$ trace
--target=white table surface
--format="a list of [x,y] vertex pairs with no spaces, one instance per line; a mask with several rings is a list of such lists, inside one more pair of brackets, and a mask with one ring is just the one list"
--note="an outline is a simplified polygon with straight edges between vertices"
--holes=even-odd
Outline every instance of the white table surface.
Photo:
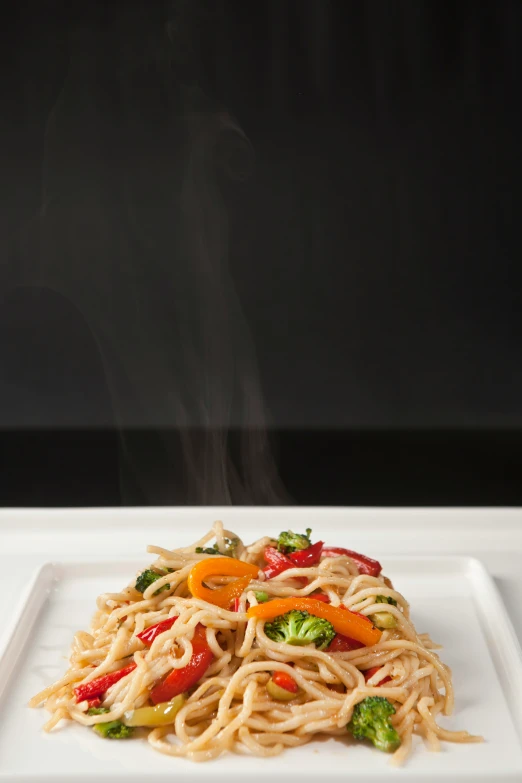
[[474,556],[483,561],[497,584],[522,646],[522,509],[459,509],[283,508],[226,508],[40,509],[0,509],[0,593],[0,654],[6,643],[18,603],[24,600],[31,577],[39,566],[48,561],[81,561],[131,559],[147,562],[146,545],[153,543],[170,547],[190,542],[217,519],[222,519],[226,527],[236,531],[246,541],[285,529],[303,530],[309,526],[313,528],[314,536],[334,545],[336,532],[343,528],[343,544],[366,553],[386,563],[386,554],[449,554]]

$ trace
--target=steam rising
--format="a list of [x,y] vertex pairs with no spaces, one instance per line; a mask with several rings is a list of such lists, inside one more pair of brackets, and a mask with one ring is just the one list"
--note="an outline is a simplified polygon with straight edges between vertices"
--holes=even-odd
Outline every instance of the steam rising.
[[[142,9],[123,9],[110,25],[83,21],[71,35],[71,59],[66,81],[49,118],[45,140],[44,191],[39,231],[40,247],[38,266],[29,269],[25,283],[49,287],[69,299],[85,318],[100,349],[127,464],[145,502],[222,504],[282,502],[283,496],[267,440],[266,419],[251,336],[228,266],[228,216],[220,182],[245,183],[254,168],[254,150],[237,122],[221,107],[215,107],[194,81],[187,78],[191,18],[186,4],[176,3],[170,20],[150,21]],[[143,436],[143,428],[156,430],[153,442]]]

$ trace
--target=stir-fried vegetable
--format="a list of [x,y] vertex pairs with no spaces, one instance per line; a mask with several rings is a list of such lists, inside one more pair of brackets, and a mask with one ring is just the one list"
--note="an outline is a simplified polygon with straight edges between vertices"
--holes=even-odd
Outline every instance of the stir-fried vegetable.
[[[270,579],[280,574],[289,569],[298,567],[289,557],[275,548],[270,546],[267,546],[264,551],[264,557],[268,565],[263,570],[267,579]],[[299,576],[295,577],[291,577],[301,584],[308,584],[308,579],[304,576]]]
[[393,598],[391,596],[377,595],[375,598],[375,603],[386,603],[390,605],[397,606],[397,601]]
[[150,646],[157,636],[170,629],[177,619],[177,616],[169,618],[149,627],[137,635],[138,640],[139,639],[148,646]]
[[326,603],[330,603],[330,599],[328,595],[322,592],[316,592],[310,595],[310,597],[316,600],[322,601],[322,602]]
[[297,683],[291,675],[286,672],[282,671],[275,671],[271,678],[275,684],[284,689],[293,693],[293,694],[297,694],[299,690]]
[[380,612],[372,614],[372,618],[374,623],[379,629],[384,630],[389,630],[397,627],[397,619],[392,613],[388,612]]
[[[187,583],[190,593],[195,597],[223,608],[228,609],[236,597],[240,597],[252,579],[258,576],[259,570],[257,566],[234,559],[221,557],[202,560],[192,567],[188,575]],[[239,576],[240,578],[223,587],[212,590],[204,585],[204,581],[216,575],[225,576]]]
[[[382,667],[381,666],[377,666],[369,669],[364,672],[364,676],[366,681],[372,678]],[[392,679],[390,676],[386,676],[378,682],[377,685],[380,686],[392,681]]]
[[298,646],[304,646],[312,643],[319,649],[323,649],[329,645],[335,635],[335,631],[331,622],[313,615],[306,611],[292,610],[282,615],[277,616],[270,622],[265,624],[264,629],[267,636],[273,641]]
[[76,696],[77,703],[81,702],[85,700],[89,701],[104,694],[111,686],[136,669],[137,665],[134,661],[128,666],[108,674],[103,675],[88,682],[80,685],[74,688],[74,692]]
[[185,702],[185,695],[179,694],[170,701],[159,703],[152,707],[146,706],[125,712],[123,720],[126,726],[135,727],[158,727],[173,724],[177,714]]
[[115,721],[97,723],[93,726],[93,730],[103,738],[116,739],[126,739],[132,736],[133,732],[133,728],[127,726],[122,722],[118,720],[113,720]]
[[320,562],[323,545],[323,541],[319,541],[309,546],[307,549],[291,552],[288,556],[295,566],[302,567],[310,567]]
[[[96,731],[101,737],[112,739],[122,739],[130,737],[132,734],[132,730],[125,725],[119,720],[113,720],[115,721],[101,722],[93,725],[93,730]],[[105,707],[93,707],[87,710],[87,715],[91,716],[102,715],[111,711]]]
[[280,701],[289,701],[296,697],[299,691],[299,688],[296,682],[290,675],[285,672],[279,671],[275,671],[266,686],[267,691],[271,698]]
[[[138,592],[143,593],[152,584],[166,574],[159,574],[151,569],[147,569],[140,574],[137,579],[135,584],[135,588]],[[154,594],[156,596],[161,592],[170,589],[170,585],[166,584],[157,590]]]
[[385,698],[372,696],[365,699],[357,704],[354,708],[352,717],[347,727],[356,739],[368,739],[380,750],[386,752],[394,752],[401,744],[400,737],[392,725],[390,719],[395,712],[393,705]]
[[356,564],[360,573],[372,576],[378,576],[382,570],[381,564],[377,561],[354,551],[339,547],[334,547],[324,546],[321,554],[325,557],[335,557],[344,555],[350,557]]
[[104,714],[110,712],[110,709],[106,707],[90,707],[87,711],[87,715],[92,716],[94,716]]
[[[372,620],[377,627],[383,630],[392,629],[397,627],[397,618],[390,612],[377,612],[372,615]],[[375,603],[384,603],[390,605],[397,606],[397,601],[390,596],[378,595],[375,598]]]
[[[281,533],[277,541],[277,551],[281,554],[285,555],[295,566],[302,567],[309,567],[319,562],[323,545],[323,541],[312,544],[310,539],[311,529],[307,527],[305,535],[301,534],[297,534],[290,530]],[[265,559],[270,562],[266,556],[265,551]],[[274,562],[274,567],[278,564]],[[281,560],[280,562],[286,562]]]
[[321,601],[308,597],[291,597],[272,600],[266,603],[250,607],[247,612],[248,616],[267,620],[271,620],[280,615],[292,610],[304,611],[329,621],[336,632],[361,642],[366,646],[370,646],[378,642],[382,634],[373,624],[369,618],[361,616],[340,607],[334,607]]
[[289,691],[276,684],[272,678],[266,683],[266,688],[267,692],[271,698],[277,701],[290,701],[295,698],[296,698],[296,694]]
[[164,680],[155,686],[150,693],[150,699],[155,704],[172,701],[176,696],[189,690],[203,677],[213,660],[214,656],[206,639],[206,628],[199,623],[195,629],[192,641],[193,654],[190,661],[185,667],[178,669],[173,669]]
[[256,591],[255,594],[256,599],[259,603],[263,603],[269,600],[269,596],[267,592],[265,591]]
[[300,647],[313,643],[321,651],[330,644],[335,635],[334,627],[329,621],[311,614],[293,609],[291,611],[274,618],[271,623],[265,623],[265,634],[274,642],[282,642]]
[[234,558],[239,541],[237,538],[231,539],[225,537],[224,540],[225,544],[224,551],[218,549],[217,543],[210,547],[196,547],[195,552],[199,554],[220,555]]
[[337,633],[327,649],[327,652],[349,652],[366,646],[361,642],[341,634]]
[[305,534],[297,534],[290,530],[280,533],[277,542],[277,547],[279,551],[288,554],[295,551],[307,549],[311,544],[310,537],[311,533],[311,529],[307,527]]

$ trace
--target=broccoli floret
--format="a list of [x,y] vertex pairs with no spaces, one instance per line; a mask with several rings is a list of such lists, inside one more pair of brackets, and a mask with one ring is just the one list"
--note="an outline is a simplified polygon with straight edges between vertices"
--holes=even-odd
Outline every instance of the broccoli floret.
[[284,553],[288,553],[309,548],[311,544],[310,537],[312,530],[308,527],[305,531],[307,535],[297,534],[292,531],[285,531],[280,534],[277,543],[277,548]]
[[216,544],[212,547],[208,547],[206,548],[200,547],[196,547],[195,552],[199,554],[208,554],[210,555],[221,554],[218,549]]
[[335,631],[333,626],[329,621],[315,616],[305,611],[292,610],[284,614],[276,617],[270,623],[265,623],[264,630],[266,634],[271,640],[297,646],[303,646],[314,643],[317,648],[321,650],[326,648],[335,636]]
[[[162,577],[162,575],[155,572],[150,569],[147,569],[140,574],[137,579],[135,584],[135,588],[138,592],[143,593],[149,586]],[[155,591],[154,595],[158,595],[162,591],[170,589],[170,585],[166,585],[162,586],[159,590]]]
[[400,737],[391,724],[390,718],[395,712],[395,708],[386,698],[370,696],[358,703],[354,708],[352,718],[346,727],[356,739],[368,739],[380,750],[386,752],[394,752],[401,744]]
[[230,557],[235,557],[235,552],[239,541],[237,538],[231,539],[225,537],[225,551],[220,551],[216,544],[212,547],[202,548],[204,547],[196,547],[195,552],[199,554],[203,554],[218,555]]
[[93,728],[102,738],[121,739],[129,738],[132,734],[134,729],[127,726],[117,719],[106,723],[98,723],[93,726]]
[[103,714],[110,712],[109,708],[105,707],[93,707],[88,709],[86,714],[91,716]]
[[392,605],[397,606],[397,601],[393,598],[389,596],[379,595],[378,594],[375,598],[375,603],[386,603]]

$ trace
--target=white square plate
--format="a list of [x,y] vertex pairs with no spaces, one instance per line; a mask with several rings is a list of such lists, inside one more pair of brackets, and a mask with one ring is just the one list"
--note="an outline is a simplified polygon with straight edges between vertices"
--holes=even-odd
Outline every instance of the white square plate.
[[430,753],[418,737],[405,767],[397,770],[388,765],[389,758],[366,745],[329,739],[286,751],[279,757],[261,760],[251,757],[228,755],[202,765],[156,753],[143,739],[124,742],[102,740],[83,726],[64,724],[47,736],[40,729],[49,714],[44,710],[30,710],[26,705],[32,695],[64,673],[69,645],[76,630],[88,627],[98,593],[120,589],[147,561],[146,554],[142,561],[90,562],[47,564],[37,572],[27,598],[19,608],[6,649],[0,660],[0,782],[39,783],[50,780],[76,783],[94,779],[102,783],[125,779],[125,783],[141,783],[145,780],[232,781],[247,780],[251,783],[266,783],[266,779],[315,782],[327,774],[329,781],[361,780],[371,783],[392,778],[396,781],[477,780],[513,781],[522,779],[522,655],[508,617],[492,580],[480,562],[466,557],[388,557],[383,564],[385,572],[411,603],[413,619],[419,632],[428,631],[434,640],[444,645],[440,657],[452,667],[456,698],[455,715],[442,721],[447,728],[464,729],[487,738],[484,744],[463,745],[444,743],[442,753]]

